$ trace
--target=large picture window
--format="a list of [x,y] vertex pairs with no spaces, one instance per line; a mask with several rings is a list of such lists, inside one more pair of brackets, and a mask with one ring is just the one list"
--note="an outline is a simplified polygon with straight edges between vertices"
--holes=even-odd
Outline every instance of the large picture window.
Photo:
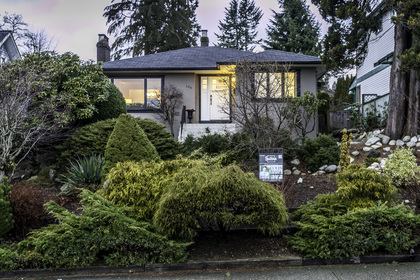
[[257,98],[267,98],[274,99],[289,98],[298,97],[298,80],[299,72],[282,72],[280,73],[255,73],[254,78],[254,84]]
[[160,101],[162,86],[162,78],[114,78],[113,81],[114,83],[121,92],[124,98],[127,105],[127,109],[139,110],[156,109],[160,108]]

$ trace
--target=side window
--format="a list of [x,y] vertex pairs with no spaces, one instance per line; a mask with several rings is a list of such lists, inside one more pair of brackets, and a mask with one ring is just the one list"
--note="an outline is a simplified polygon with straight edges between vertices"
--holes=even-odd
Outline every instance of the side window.
[[279,73],[255,73],[254,78],[254,87],[256,91],[256,98],[265,98],[278,99],[288,97],[297,97],[299,85],[298,84],[298,78],[299,72],[283,72]]

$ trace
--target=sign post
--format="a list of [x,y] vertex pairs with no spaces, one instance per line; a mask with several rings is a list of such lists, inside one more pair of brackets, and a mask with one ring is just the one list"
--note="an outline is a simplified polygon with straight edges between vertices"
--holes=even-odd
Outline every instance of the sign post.
[[259,179],[263,181],[274,182],[280,183],[283,182],[283,148],[269,148],[265,149],[259,149]]

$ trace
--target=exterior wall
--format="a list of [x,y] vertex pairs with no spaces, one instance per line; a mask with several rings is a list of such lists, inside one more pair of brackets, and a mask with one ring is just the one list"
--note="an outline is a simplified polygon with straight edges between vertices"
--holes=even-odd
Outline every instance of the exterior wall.
[[357,85],[360,86],[361,92],[362,95],[367,94],[376,94],[379,96],[384,95],[389,93],[390,74],[391,72],[391,64],[390,66],[377,73],[371,77],[362,81]]
[[[318,93],[317,92],[317,88],[316,69],[314,68],[303,68],[300,73],[301,73],[300,81],[301,85],[300,84],[301,91],[301,95],[302,97],[305,91],[309,91],[314,94]],[[315,127],[314,131],[308,134],[308,136],[313,138],[317,136],[318,134],[319,129],[318,124],[318,117],[316,113],[315,117],[312,122],[310,122],[308,127],[312,127],[313,126],[313,122],[315,122]]]

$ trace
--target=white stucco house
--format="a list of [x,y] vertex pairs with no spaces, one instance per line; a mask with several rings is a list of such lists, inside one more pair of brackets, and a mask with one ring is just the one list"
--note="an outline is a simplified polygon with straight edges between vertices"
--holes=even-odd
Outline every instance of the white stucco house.
[[[373,105],[378,109],[386,102],[388,102],[390,79],[390,75],[392,63],[394,47],[394,25],[392,22],[391,18],[395,13],[392,11],[383,12],[383,14],[379,30],[375,32],[371,32],[369,39],[367,53],[363,62],[356,70],[356,77],[349,90],[355,94],[355,103],[358,103],[362,105],[362,112],[365,113],[368,108]],[[383,1],[375,10],[374,12],[381,12],[385,4]]]
[[[202,135],[209,130],[213,133],[228,131],[229,132],[237,131],[239,127],[232,120],[231,111],[221,110],[223,94],[235,95],[225,82],[227,78],[231,83],[235,83],[235,75],[226,74],[226,67],[235,66],[236,61],[246,59],[250,61],[285,64],[291,65],[288,72],[276,73],[263,73],[267,79],[268,85],[272,75],[276,75],[284,81],[287,77],[290,81],[287,86],[291,89],[293,96],[300,96],[306,91],[317,93],[317,78],[325,72],[320,58],[311,56],[280,51],[267,51],[255,53],[213,46],[208,46],[208,42],[202,41],[201,47],[186,48],[115,61],[107,61],[109,49],[106,36],[101,33],[98,45],[98,61],[104,61],[103,68],[104,72],[121,91],[126,101],[128,112],[137,117],[156,119],[153,113],[160,105],[156,93],[162,90],[165,85],[172,84],[183,91],[183,102],[184,108],[195,109],[190,123],[186,117],[184,110],[176,122],[176,139],[182,141],[189,134],[196,136]],[[317,129],[313,133],[317,135]]]
[[21,58],[21,56],[11,31],[0,30],[0,65],[6,62]]

